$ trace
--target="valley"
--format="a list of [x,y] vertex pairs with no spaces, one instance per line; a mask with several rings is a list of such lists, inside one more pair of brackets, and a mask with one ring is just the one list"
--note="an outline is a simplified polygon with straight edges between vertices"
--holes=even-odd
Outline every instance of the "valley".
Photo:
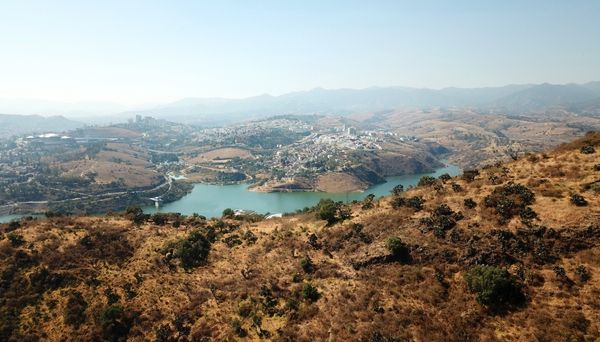
[[552,150],[520,156],[515,161],[499,162],[455,176],[421,177],[415,188],[396,188],[385,198],[368,198],[351,203],[324,200],[298,213],[270,219],[255,214],[224,211],[222,217],[210,219],[196,214],[158,213],[150,215],[133,206],[123,214],[100,216],[66,216],[43,219],[26,218],[0,225],[1,309],[0,333],[3,340],[67,339],[99,340],[247,340],[298,341],[347,340],[383,341],[550,340],[562,335],[567,340],[590,340],[599,335],[600,209],[600,135],[596,131]]
[[223,185],[247,184],[249,191],[269,193],[276,192],[310,192],[333,193],[360,192],[382,183],[389,177],[430,173],[445,166],[442,161],[466,170],[512,159],[569,141],[589,131],[600,130],[600,118],[593,112],[571,112],[566,107],[554,106],[541,111],[530,111],[515,115],[478,108],[397,109],[378,112],[365,112],[347,115],[282,115],[218,127],[202,127],[136,115],[124,123],[102,126],[88,126],[64,132],[45,132],[5,139],[0,147],[0,212],[4,215],[52,212],[75,213],[103,213],[123,210],[130,205],[163,205],[187,195],[196,183]]

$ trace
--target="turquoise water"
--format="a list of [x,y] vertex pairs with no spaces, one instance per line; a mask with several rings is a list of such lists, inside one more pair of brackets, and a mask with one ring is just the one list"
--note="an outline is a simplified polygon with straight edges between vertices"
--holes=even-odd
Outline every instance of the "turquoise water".
[[389,195],[392,188],[401,183],[405,188],[411,185],[416,185],[423,175],[438,176],[444,173],[454,176],[460,174],[461,170],[455,166],[449,165],[432,173],[428,173],[391,177],[386,178],[387,182],[373,186],[364,192],[342,193],[304,192],[267,193],[247,191],[248,184],[223,185],[195,184],[191,193],[177,201],[165,204],[157,210],[154,206],[145,207],[143,211],[148,213],[161,212],[177,212],[187,215],[195,213],[209,217],[220,217],[223,210],[227,208],[251,210],[261,214],[294,212],[298,209],[313,206],[323,198],[329,198],[339,201],[361,200],[371,193],[378,197]]
[[[283,193],[268,193],[247,191],[248,184],[223,185],[195,184],[191,193],[176,201],[165,204],[157,210],[161,212],[177,212],[187,215],[195,213],[209,217],[220,217],[223,210],[227,208],[251,210],[261,214],[294,212],[298,209],[313,206],[323,198],[329,198],[339,201],[363,200],[368,194],[373,194],[378,197],[389,195],[392,188],[401,183],[405,188],[411,185],[416,185],[422,176],[427,175],[436,177],[444,173],[448,173],[452,176],[458,175],[462,171],[456,166],[448,165],[432,173],[428,173],[390,177],[386,178],[387,182],[373,186],[364,192],[340,193],[305,192]],[[25,215],[8,215],[0,217],[0,222],[7,222]],[[154,206],[143,207],[144,212],[151,213],[158,212]]]
[[31,216],[39,218],[44,217],[43,215],[28,215],[16,214],[12,214],[10,215],[4,215],[0,216],[0,223],[4,223],[9,222],[13,220],[15,220],[25,216]]

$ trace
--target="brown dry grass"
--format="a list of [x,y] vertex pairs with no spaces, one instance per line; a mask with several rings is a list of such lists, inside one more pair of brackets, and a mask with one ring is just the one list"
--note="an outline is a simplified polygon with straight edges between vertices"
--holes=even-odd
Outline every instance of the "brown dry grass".
[[[376,202],[374,209],[364,210],[355,204],[352,219],[327,228],[310,213],[259,222],[229,222],[240,226],[222,234],[213,245],[206,265],[187,272],[173,264],[169,265],[161,251],[167,242],[183,238],[192,230],[209,226],[185,218],[178,229],[146,223],[138,227],[122,217],[77,217],[25,222],[15,232],[22,235],[27,243],[13,248],[6,239],[0,240],[1,267],[4,277],[18,259],[21,264],[3,295],[20,307],[18,337],[51,340],[91,340],[102,332],[98,318],[107,304],[104,292],[109,288],[121,296],[119,303],[135,316],[128,339],[132,341],[154,340],[159,326],[166,324],[170,327],[172,340],[176,339],[175,319],[184,314],[184,326],[189,328],[188,340],[240,340],[230,325],[236,318],[252,340],[291,341],[381,341],[386,339],[428,341],[517,341],[594,340],[600,337],[600,195],[590,192],[581,193],[588,201],[587,207],[576,207],[569,202],[571,192],[580,192],[582,184],[599,177],[592,167],[598,163],[598,154],[582,155],[575,149],[560,149],[538,159],[526,158],[504,165],[509,170],[498,180],[490,181],[490,174],[500,175],[498,167],[483,170],[474,182],[468,183],[458,177],[452,180],[462,186],[463,192],[453,192],[448,181],[438,192],[431,187],[419,187],[408,191],[404,196],[422,196],[426,200],[424,210],[416,212],[409,208],[391,209],[389,197]],[[473,294],[468,291],[462,276],[471,265],[482,262],[507,267],[515,274],[522,274],[528,300],[523,307],[500,314],[492,314],[476,302]],[[501,225],[496,213],[483,205],[485,196],[509,180],[528,186],[537,195],[532,207],[539,216],[529,227],[516,217]],[[466,216],[443,239],[422,230],[420,219],[430,215],[436,206],[443,203]],[[74,290],[81,292],[88,304],[85,322],[77,329],[65,324],[63,317],[69,293]],[[64,275],[69,282],[39,292],[33,289],[29,276],[46,266],[51,273]],[[412,260],[408,263],[386,261],[386,240],[396,235],[409,246]],[[313,304],[298,297],[303,282],[311,282],[319,291],[322,297]],[[229,248],[223,239],[234,235],[243,236],[248,230],[257,237],[257,241]],[[308,256],[316,266],[313,274],[304,273],[299,261]],[[583,264],[592,276],[588,282],[581,281],[574,271]],[[572,282],[566,283],[553,272],[554,265],[561,265]],[[464,208],[464,198],[472,198],[479,204],[473,209]],[[307,242],[311,234],[316,234],[320,246],[315,248]],[[130,285],[137,295],[129,298],[125,290]],[[551,172],[558,164],[565,173],[560,175]],[[80,243],[86,235],[91,242],[87,248]],[[31,259],[30,264],[23,264],[23,252]]]

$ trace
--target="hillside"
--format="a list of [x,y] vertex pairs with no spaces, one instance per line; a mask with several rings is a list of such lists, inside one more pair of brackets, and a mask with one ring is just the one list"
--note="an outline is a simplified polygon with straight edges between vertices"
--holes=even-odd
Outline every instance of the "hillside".
[[173,214],[146,215],[133,208],[124,215],[97,217],[61,217],[44,220],[27,220],[1,225],[0,256],[0,340],[14,341],[31,340],[229,341],[238,340],[307,341],[496,341],[590,341],[600,338],[600,133],[592,133],[552,151],[528,155],[511,163],[498,163],[457,177],[423,178],[419,187],[396,192],[393,196],[347,205],[325,202],[306,212],[269,220],[253,216],[228,216],[220,220]]
[[64,132],[85,126],[83,123],[71,120],[61,116],[55,116],[45,117],[37,115],[14,115],[0,114],[0,139],[23,134],[55,132]]
[[[563,108],[567,107],[578,110],[590,110],[589,101],[600,98],[600,89],[599,82],[591,82],[583,84],[529,84],[476,88],[460,88],[452,87],[440,89],[401,87],[372,87],[361,89],[326,89],[320,88],[283,94],[278,96],[262,95],[238,99],[212,98],[188,98],[147,109],[122,113],[122,117],[137,114],[150,115],[176,121],[197,124],[207,126],[220,125],[284,114],[326,114],[349,115],[398,109],[415,108],[425,109],[438,107],[447,108],[459,107],[464,108],[478,108],[482,110],[493,110],[500,113],[506,111],[519,114],[542,111],[556,107]],[[599,115],[595,107],[593,114]]]

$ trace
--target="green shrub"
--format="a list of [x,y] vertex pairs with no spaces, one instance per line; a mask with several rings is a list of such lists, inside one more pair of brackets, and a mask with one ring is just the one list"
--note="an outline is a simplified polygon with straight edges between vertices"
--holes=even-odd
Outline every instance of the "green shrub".
[[207,260],[211,245],[207,238],[198,231],[192,231],[186,239],[180,242],[175,251],[174,256],[180,259],[182,266],[186,269],[190,269],[204,264]]
[[496,187],[492,193],[484,198],[484,202],[487,207],[495,209],[496,213],[500,215],[500,223],[505,223],[515,215],[521,213],[526,207],[534,202],[535,196],[533,192],[525,186],[511,182],[502,186]]
[[126,210],[125,216],[133,222],[138,225],[144,223],[145,220],[149,218],[149,215],[145,215],[142,210],[140,206],[136,205],[131,205],[133,206],[129,206]]
[[404,189],[404,186],[401,184],[397,184],[391,191],[392,195],[395,196],[399,196],[403,193]]
[[418,186],[427,186],[432,185],[436,183],[436,179],[434,177],[428,176],[422,176],[419,181],[418,184]]
[[505,269],[492,266],[479,265],[472,268],[465,274],[465,279],[470,290],[475,292],[477,302],[493,310],[507,308],[508,306],[522,304],[525,299],[521,284]]
[[25,242],[23,236],[14,232],[11,232],[7,234],[7,238],[8,238],[10,242],[13,247],[18,247],[24,244]]
[[521,208],[520,215],[522,222],[527,223],[532,220],[537,218],[537,213],[530,207],[526,207],[522,209]]
[[340,222],[351,218],[351,211],[348,207],[344,206],[342,202],[336,202],[330,199],[321,199],[316,207],[316,214],[317,218],[322,220],[326,220],[328,225],[332,225],[338,222]]
[[463,190],[462,186],[460,184],[456,183],[451,183],[452,190],[455,192],[462,192]]
[[151,218],[152,222],[157,225],[161,226],[166,224],[168,221],[168,215],[164,213],[156,213],[151,216]]
[[126,314],[125,310],[121,306],[115,305],[111,305],[102,312],[101,319],[102,332],[105,339],[111,341],[125,341],[131,327],[132,320],[130,316]]
[[373,202],[375,197],[376,196],[372,194],[368,194],[363,201],[362,205],[362,209],[365,210],[372,209],[374,206]]
[[591,154],[595,153],[595,150],[593,146],[591,145],[587,145],[582,147],[581,146],[580,152],[583,154]]
[[591,277],[591,276],[588,269],[583,265],[578,265],[575,270],[575,273],[579,278],[581,282],[587,282]]
[[571,203],[572,203],[577,206],[587,206],[587,200],[582,196],[578,194],[574,194],[572,195],[571,196]]
[[169,324],[161,324],[155,333],[156,338],[155,339],[156,342],[168,342],[171,335],[171,330]]
[[108,305],[111,305],[117,303],[120,299],[120,295],[119,295],[112,290],[111,288],[106,288],[108,289],[105,289],[104,293],[107,300]]
[[464,206],[469,209],[472,209],[476,207],[477,203],[471,198],[468,198],[464,199]]
[[472,182],[479,174],[479,171],[477,170],[465,170],[462,175],[462,179],[468,182]]
[[390,237],[387,241],[387,246],[388,250],[394,259],[399,260],[405,260],[409,259],[410,253],[408,246],[404,243],[402,241],[399,237]]
[[309,274],[314,272],[314,265],[311,259],[307,255],[307,257],[302,259],[300,262],[301,268],[305,271],[303,272],[309,273]]
[[443,181],[444,182],[451,180],[452,177],[447,173],[445,173],[441,175],[437,178]]
[[238,319],[234,319],[233,321],[232,319],[231,326],[232,330],[236,336],[241,337],[245,337],[247,336],[247,332],[243,327],[241,321]]
[[322,296],[319,292],[316,287],[315,287],[310,283],[305,283],[302,288],[301,294],[304,299],[309,301],[311,302],[315,302]]
[[73,291],[68,298],[63,317],[65,324],[73,326],[77,328],[83,323],[85,322],[86,318],[85,312],[88,306],[88,304],[83,297],[81,293],[77,291]]
[[222,215],[223,218],[232,218],[235,214],[234,210],[230,208],[227,208],[223,210]]

